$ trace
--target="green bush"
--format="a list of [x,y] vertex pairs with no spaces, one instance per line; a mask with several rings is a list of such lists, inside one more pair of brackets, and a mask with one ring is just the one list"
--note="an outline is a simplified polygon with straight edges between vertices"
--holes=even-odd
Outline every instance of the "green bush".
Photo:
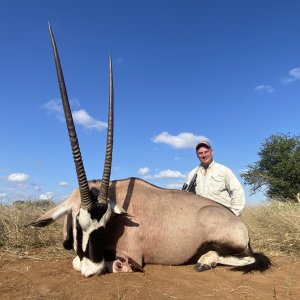
[[265,141],[261,146],[259,153],[258,151],[259,160],[251,165],[248,166],[248,170],[242,173],[241,176],[244,179],[245,183],[251,186],[251,191],[254,193],[258,191],[266,190],[266,195],[271,199],[276,199],[280,201],[286,201],[297,202],[297,195],[300,191],[300,136],[291,136],[288,134],[274,134],[265,140]]

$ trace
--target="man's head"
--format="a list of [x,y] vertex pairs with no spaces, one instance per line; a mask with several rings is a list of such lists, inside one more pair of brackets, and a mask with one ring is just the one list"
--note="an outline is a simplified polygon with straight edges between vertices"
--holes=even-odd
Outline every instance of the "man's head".
[[208,168],[208,167],[213,160],[213,151],[211,146],[209,142],[204,140],[198,143],[196,147],[196,152],[197,156],[201,163],[201,164],[204,168]]

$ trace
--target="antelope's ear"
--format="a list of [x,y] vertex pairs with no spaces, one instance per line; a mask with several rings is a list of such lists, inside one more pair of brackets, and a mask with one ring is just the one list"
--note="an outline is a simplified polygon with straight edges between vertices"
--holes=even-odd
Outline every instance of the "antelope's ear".
[[54,219],[50,218],[43,218],[43,215],[35,221],[28,224],[24,225],[26,227],[30,226],[39,227],[44,227],[49,225],[55,221]]
[[25,225],[25,227],[31,226],[38,227],[44,227],[49,225],[65,215],[70,211],[70,209],[69,205],[67,205],[66,201],[61,204],[50,210],[45,213],[33,222],[30,223]]
[[108,199],[108,204],[111,208],[114,214],[121,215],[130,216],[123,208],[114,202],[112,200]]

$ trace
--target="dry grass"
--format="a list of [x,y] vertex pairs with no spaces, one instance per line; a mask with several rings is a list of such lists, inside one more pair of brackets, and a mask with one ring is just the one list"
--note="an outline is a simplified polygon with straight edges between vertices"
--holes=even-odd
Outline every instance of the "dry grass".
[[62,220],[61,220],[44,228],[38,228],[26,227],[27,224],[33,221],[39,216],[49,209],[53,207],[53,203],[38,201],[40,202],[33,202],[21,202],[8,206],[4,205],[0,205],[0,250],[5,251],[25,251],[32,248],[49,247],[62,247]]
[[[268,204],[253,206],[248,206],[243,214],[243,218],[249,230],[252,246],[255,251],[263,252],[270,256],[289,255],[295,257],[300,257],[300,204],[277,202],[276,201]],[[28,224],[54,205],[53,203],[29,202],[15,204],[10,206],[0,205],[0,251],[22,252],[34,249],[50,247],[55,248],[59,251],[62,250],[62,220],[43,228],[23,227]]]
[[298,203],[283,202],[277,201],[273,201],[269,203],[252,206],[248,206],[243,214],[243,218],[248,228],[252,247],[257,252],[263,252],[269,255],[274,256],[287,255],[295,257],[300,257],[300,204]]

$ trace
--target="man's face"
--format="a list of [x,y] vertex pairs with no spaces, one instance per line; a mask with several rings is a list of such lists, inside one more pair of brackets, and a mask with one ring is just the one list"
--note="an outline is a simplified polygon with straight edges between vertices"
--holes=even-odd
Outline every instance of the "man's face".
[[213,158],[213,152],[211,148],[207,148],[202,146],[198,149],[197,154],[197,156],[200,161],[202,166],[204,167],[208,167],[211,162],[212,162]]

